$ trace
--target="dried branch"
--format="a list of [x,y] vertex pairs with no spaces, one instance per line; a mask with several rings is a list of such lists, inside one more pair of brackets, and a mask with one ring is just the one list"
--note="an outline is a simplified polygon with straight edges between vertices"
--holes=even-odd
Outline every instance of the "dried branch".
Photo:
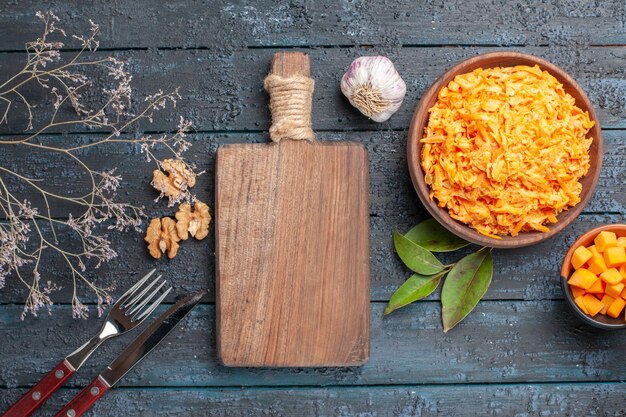
[[[35,315],[43,307],[49,308],[53,303],[50,295],[61,287],[51,279],[43,283],[40,274],[42,255],[53,252],[64,261],[71,275],[73,288],[73,317],[87,318],[88,308],[79,300],[78,285],[86,285],[96,296],[99,314],[112,301],[109,293],[111,289],[98,286],[86,276],[87,264],[95,268],[117,256],[107,237],[96,230],[97,225],[106,224],[108,229],[122,231],[139,228],[144,216],[142,207],[119,201],[117,193],[122,178],[113,171],[100,171],[90,168],[77,151],[106,144],[138,144],[147,161],[152,161],[160,170],[160,161],[154,154],[156,147],[164,148],[174,159],[183,160],[182,154],[191,146],[186,137],[192,125],[181,117],[177,132],[171,135],[127,137],[123,134],[141,121],[152,122],[155,112],[175,106],[180,97],[177,90],[147,96],[137,112],[132,112],[133,93],[131,85],[132,78],[127,71],[124,62],[113,57],[89,59],[84,56],[97,50],[99,26],[90,21],[89,34],[71,36],[80,43],[80,49],[68,59],[63,59],[61,53],[64,43],[50,38],[68,36],[58,25],[60,19],[51,12],[39,12],[35,15],[44,23],[43,33],[37,40],[26,43],[26,63],[20,71],[5,81],[0,81],[0,124],[8,124],[17,106],[25,106],[28,117],[25,128],[27,135],[0,138],[0,152],[10,153],[22,148],[60,154],[74,160],[89,180],[88,192],[81,196],[48,191],[44,180],[31,178],[6,166],[0,166],[0,222],[0,288],[4,287],[7,279],[14,277],[28,289],[22,317],[29,313]],[[105,135],[79,145],[53,143],[44,134],[52,129],[73,126],[97,129]],[[48,93],[53,102],[53,110],[50,119],[35,128],[35,106],[27,98],[29,92],[36,88]],[[18,199],[9,185],[8,178],[27,186],[33,192],[42,197],[42,208],[32,207],[31,201]],[[57,202],[64,202],[80,208],[78,216],[69,214],[62,219],[53,217],[51,207]],[[90,74],[94,70],[105,71],[104,84],[113,84],[110,88],[95,89]],[[69,234],[79,241],[78,249],[63,247],[56,238],[60,234]],[[93,106],[84,99],[85,93],[96,91],[103,103]],[[187,190],[175,199],[170,198],[169,204],[194,199]],[[75,116],[64,120],[57,120],[60,113],[66,113],[71,108]],[[196,167],[186,163],[194,172]]]

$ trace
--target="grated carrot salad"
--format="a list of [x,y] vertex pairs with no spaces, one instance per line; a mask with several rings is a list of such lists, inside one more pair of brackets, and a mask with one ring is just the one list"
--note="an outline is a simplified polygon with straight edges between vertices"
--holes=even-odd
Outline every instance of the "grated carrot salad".
[[559,213],[579,203],[582,186],[579,180],[588,172],[590,164],[589,149],[593,140],[585,136],[594,124],[587,112],[583,112],[554,76],[536,66],[516,66],[499,68],[479,69],[457,76],[439,91],[437,103],[429,110],[429,121],[422,139],[421,165],[425,173],[425,182],[431,187],[430,198],[436,199],[439,206],[447,208],[451,217],[470,226],[482,234],[494,238],[504,235],[516,236],[520,231],[549,231],[545,223],[555,223]]

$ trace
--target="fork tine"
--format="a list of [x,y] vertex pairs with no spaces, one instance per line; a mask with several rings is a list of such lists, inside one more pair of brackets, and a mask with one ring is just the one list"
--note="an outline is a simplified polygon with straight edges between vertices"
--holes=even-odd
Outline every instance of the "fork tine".
[[138,294],[134,294],[132,299],[125,303],[124,307],[127,311],[128,310],[135,306],[138,302],[142,300],[143,298],[154,285],[160,281],[161,275],[159,275],[151,282],[142,289]]
[[142,313],[136,318],[135,317],[131,318],[131,321],[140,321],[140,322],[152,314],[157,307],[159,306],[169,293],[172,289],[172,287],[170,287],[155,301]]
[[[137,311],[141,310],[148,302],[150,302],[159,291],[166,283],[166,281],[162,281],[148,296],[143,296],[142,300],[138,300],[136,304],[126,312],[126,316],[130,316],[134,315]],[[152,287],[147,287],[150,288]]]
[[152,269],[151,271],[147,273],[147,274],[131,287],[119,298],[114,307],[117,306],[121,306],[122,303],[126,302],[127,299],[131,296],[155,273],[156,269]]

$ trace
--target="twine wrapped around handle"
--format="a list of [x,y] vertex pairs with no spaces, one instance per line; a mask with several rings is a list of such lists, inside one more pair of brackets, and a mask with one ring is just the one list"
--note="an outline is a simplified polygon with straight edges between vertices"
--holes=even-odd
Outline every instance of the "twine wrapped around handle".
[[279,143],[282,139],[303,140],[315,141],[315,135],[312,129],[311,111],[312,107],[312,98],[314,87],[314,79],[301,75],[293,75],[285,77],[272,73],[265,78],[264,86],[270,97],[270,108],[272,116],[272,124],[269,131],[271,140]]

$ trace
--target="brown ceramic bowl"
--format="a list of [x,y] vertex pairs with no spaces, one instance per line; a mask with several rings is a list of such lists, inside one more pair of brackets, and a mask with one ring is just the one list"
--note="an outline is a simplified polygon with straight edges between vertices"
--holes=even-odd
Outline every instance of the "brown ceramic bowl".
[[[513,52],[497,52],[479,55],[461,62],[453,67],[439,78],[424,95],[419,103],[412,120],[408,136],[407,157],[409,169],[413,184],[421,201],[433,217],[450,231],[472,243],[495,248],[515,248],[535,244],[550,238],[568,226],[581,212],[591,198],[599,178],[603,152],[602,137],[599,122],[590,100],[578,84],[563,70],[547,61],[531,55]],[[430,190],[424,179],[424,173],[421,167],[421,139],[429,117],[428,110],[435,104],[439,90],[457,75],[470,72],[479,67],[484,68],[523,65],[534,66],[535,64],[547,71],[563,84],[565,91],[575,98],[576,104],[584,111],[588,111],[591,119],[595,122],[595,126],[589,131],[588,136],[595,138],[590,149],[590,168],[588,174],[581,179],[582,187],[581,202],[558,216],[557,223],[549,225],[550,232],[522,232],[515,236],[503,236],[501,240],[491,238],[483,235],[466,225],[451,218],[446,208],[442,208],[429,198]]]
[[564,259],[561,270],[561,282],[565,297],[569,305],[579,318],[590,325],[608,330],[626,329],[626,324],[623,313],[616,318],[612,318],[606,315],[598,314],[593,318],[583,312],[575,302],[569,286],[567,280],[573,272],[573,268],[571,264],[571,259],[574,252],[580,245],[587,246],[592,244],[596,236],[602,231],[611,231],[616,233],[618,237],[622,236],[626,236],[626,224],[615,224],[602,226],[589,230],[574,242],[568,251]]

